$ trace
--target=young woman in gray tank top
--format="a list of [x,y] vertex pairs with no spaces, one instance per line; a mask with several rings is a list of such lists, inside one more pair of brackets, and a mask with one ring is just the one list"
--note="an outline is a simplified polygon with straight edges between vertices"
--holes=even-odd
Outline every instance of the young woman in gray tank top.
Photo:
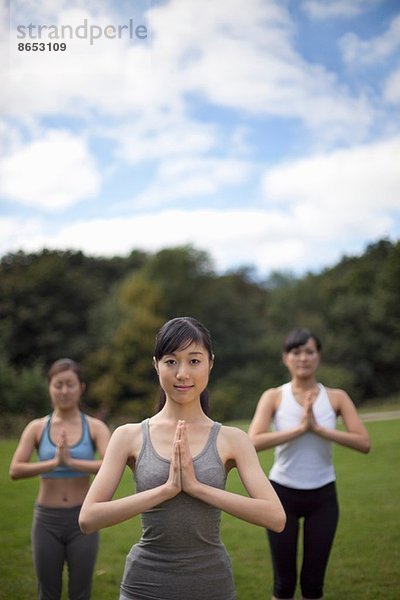
[[[220,538],[220,514],[223,510],[241,519],[280,532],[285,526],[285,514],[277,495],[262,470],[255,450],[246,433],[237,428],[222,426],[207,417],[208,400],[207,385],[214,358],[208,330],[192,317],[179,317],[167,322],[156,335],[154,362],[161,388],[160,409],[157,414],[141,423],[120,426],[113,434],[101,468],[86,498],[80,513],[80,526],[86,534],[142,514],[142,537],[127,555],[119,600],[235,600],[235,594],[230,559]],[[132,468],[136,484],[136,493],[116,500],[112,499],[127,464]],[[239,495],[225,490],[226,474],[236,466],[249,496]]]

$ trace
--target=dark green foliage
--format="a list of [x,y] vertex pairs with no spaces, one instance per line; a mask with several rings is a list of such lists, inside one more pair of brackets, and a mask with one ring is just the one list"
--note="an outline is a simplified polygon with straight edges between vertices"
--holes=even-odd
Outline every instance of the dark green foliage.
[[212,411],[221,420],[250,417],[262,390],[286,381],[287,373],[281,362],[282,341],[290,329],[301,326],[311,329],[322,339],[323,355],[319,376],[327,385],[346,389],[358,405],[369,399],[394,395],[400,386],[400,244],[382,240],[368,247],[362,256],[343,258],[337,265],[318,274],[309,273],[299,279],[288,273],[272,273],[266,282],[257,281],[250,267],[221,274],[215,272],[211,258],[205,251],[186,246],[164,249],[151,256],[135,250],[129,257],[100,258],[86,257],[80,252],[44,251],[38,254],[19,253],[5,256],[0,262],[0,341],[3,357],[0,369],[0,410],[17,412],[29,407],[41,414],[47,399],[33,391],[48,365],[57,358],[68,355],[84,364],[89,385],[86,399],[93,410],[100,408],[122,416],[147,414],[152,410],[157,384],[151,362],[155,333],[163,321],[176,316],[192,315],[202,321],[212,333],[216,358],[210,383]]
[[141,257],[134,253],[124,262],[120,259],[98,259],[85,257],[81,252],[62,252],[45,250],[41,253],[27,255],[22,252],[4,257],[0,263],[0,318],[2,325],[0,332],[4,335],[8,357],[13,364],[20,366],[33,364],[40,357],[47,365],[61,356],[71,356],[80,361],[92,346],[89,334],[90,313],[102,301],[112,285],[122,277],[133,264],[137,268],[141,263]]
[[[28,367],[17,369],[10,365],[4,357],[0,357],[0,409],[3,416],[12,413],[22,414],[32,416],[46,413],[49,409],[49,400],[45,375],[41,365],[37,364],[29,368]],[[0,435],[8,433],[3,430]]]

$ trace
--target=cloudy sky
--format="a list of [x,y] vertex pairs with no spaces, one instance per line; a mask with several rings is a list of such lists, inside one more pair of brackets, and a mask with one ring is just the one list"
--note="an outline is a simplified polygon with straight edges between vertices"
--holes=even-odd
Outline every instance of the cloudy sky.
[[253,265],[262,277],[275,269],[299,274],[333,265],[344,255],[362,254],[368,244],[383,238],[400,239],[400,5],[398,0],[85,0],[0,0],[1,39],[0,148],[0,256],[20,250],[37,251],[43,248],[80,249],[89,255],[127,255],[133,248],[151,251],[187,243],[209,252],[218,271]]

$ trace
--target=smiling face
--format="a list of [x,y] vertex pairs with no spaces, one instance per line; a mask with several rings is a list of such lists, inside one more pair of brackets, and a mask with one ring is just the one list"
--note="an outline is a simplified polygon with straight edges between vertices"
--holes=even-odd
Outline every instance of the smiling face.
[[162,356],[156,363],[156,369],[158,373],[160,385],[163,389],[168,399],[181,404],[187,404],[194,401],[198,402],[202,391],[207,387],[210,369],[212,368],[208,350],[201,344],[191,342],[190,344],[169,354]]
[[289,351],[283,354],[283,362],[288,369],[292,377],[295,377],[299,379],[308,379],[314,376],[320,360],[320,353],[314,338],[310,337],[305,344],[293,348]]

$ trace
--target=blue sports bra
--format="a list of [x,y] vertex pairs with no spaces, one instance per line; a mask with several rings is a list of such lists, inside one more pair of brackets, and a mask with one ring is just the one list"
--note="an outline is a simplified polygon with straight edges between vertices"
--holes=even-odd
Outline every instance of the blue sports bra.
[[[80,440],[74,445],[69,447],[69,451],[72,458],[86,460],[94,460],[95,454],[95,449],[94,444],[91,438],[88,424],[86,416],[81,411],[82,427],[82,435]],[[40,461],[51,460],[56,455],[56,446],[50,438],[50,430],[51,414],[49,414],[39,442],[37,453]],[[47,478],[64,478],[87,477],[89,473],[74,470],[65,465],[60,465],[50,472],[41,474],[40,477]]]

